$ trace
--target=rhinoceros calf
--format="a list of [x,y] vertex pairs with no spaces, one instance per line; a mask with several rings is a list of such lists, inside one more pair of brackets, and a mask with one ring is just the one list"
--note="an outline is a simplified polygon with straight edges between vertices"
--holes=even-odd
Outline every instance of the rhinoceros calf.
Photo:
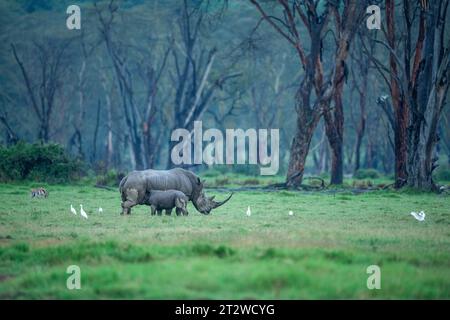
[[228,198],[221,202],[214,201],[214,197],[207,197],[203,191],[204,183],[193,173],[187,170],[180,168],[175,168],[170,170],[152,170],[134,171],[125,176],[120,183],[119,188],[122,200],[122,210],[121,214],[131,214],[131,208],[137,205],[145,204],[149,194],[153,191],[177,190],[183,192],[193,204],[198,211],[203,214],[209,214],[211,210],[216,208],[224,204],[231,198],[232,194],[228,196]]
[[177,215],[183,214],[184,215],[188,215],[187,206],[189,199],[183,192],[177,190],[173,190],[159,191],[154,190],[150,192],[148,197],[147,202],[151,207],[151,216],[156,214],[161,215],[163,210],[165,210],[166,215],[170,215],[174,207]]

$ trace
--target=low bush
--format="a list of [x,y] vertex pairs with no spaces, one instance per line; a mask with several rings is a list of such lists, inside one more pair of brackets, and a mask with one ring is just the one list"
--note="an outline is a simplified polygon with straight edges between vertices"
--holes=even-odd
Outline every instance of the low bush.
[[374,169],[360,169],[354,174],[354,178],[357,179],[376,179],[380,177],[380,175],[378,171]]
[[55,183],[62,183],[79,179],[83,174],[85,170],[84,165],[80,160],[72,159],[66,154],[64,148],[57,144],[31,144],[23,142],[17,144],[9,147],[0,146],[0,181],[4,182],[28,180]]
[[450,181],[450,167],[448,166],[441,166],[443,167],[438,167],[434,175],[435,180],[440,181]]
[[124,178],[125,174],[121,172],[117,172],[114,170],[109,170],[103,175],[97,176],[96,183],[96,185],[103,186],[110,186],[117,187],[122,179]]
[[260,180],[257,178],[248,178],[243,181],[243,185],[258,185],[260,184]]
[[229,178],[225,177],[221,178],[216,178],[214,183],[215,185],[216,186],[220,186],[218,187],[223,186],[229,184],[230,182]]

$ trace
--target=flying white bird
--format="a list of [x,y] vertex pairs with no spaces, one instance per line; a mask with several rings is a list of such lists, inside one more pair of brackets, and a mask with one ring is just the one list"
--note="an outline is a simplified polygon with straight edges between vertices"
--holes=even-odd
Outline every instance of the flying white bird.
[[98,211],[99,213],[103,213],[103,211],[102,207],[99,207]]
[[409,213],[417,220],[420,221],[424,221],[425,219],[425,215],[424,211],[420,211],[419,213],[413,212]]
[[247,216],[251,216],[251,212],[250,207],[249,205],[246,213]]
[[289,216],[293,216],[293,211],[290,211],[288,212]]
[[75,215],[78,213],[76,211],[72,205],[72,203],[70,209],[73,214]]
[[86,213],[83,208],[82,204],[80,204],[80,213],[83,218],[88,219],[88,217]]

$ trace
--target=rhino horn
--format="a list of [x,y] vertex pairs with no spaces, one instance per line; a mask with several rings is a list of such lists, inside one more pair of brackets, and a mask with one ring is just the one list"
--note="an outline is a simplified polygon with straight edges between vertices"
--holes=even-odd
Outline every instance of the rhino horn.
[[214,201],[212,199],[212,208],[214,209],[219,207],[224,204],[232,197],[233,193],[231,193],[225,200],[220,202]]

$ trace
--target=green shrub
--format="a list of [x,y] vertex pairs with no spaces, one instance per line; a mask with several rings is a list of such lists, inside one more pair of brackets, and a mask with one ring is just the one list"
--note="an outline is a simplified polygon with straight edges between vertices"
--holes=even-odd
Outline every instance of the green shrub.
[[354,174],[354,178],[359,179],[375,179],[380,177],[380,175],[378,171],[374,169],[360,169]]
[[216,178],[215,181],[215,186],[223,186],[229,184],[230,184],[230,182],[229,178],[225,177],[221,178]]
[[438,167],[434,175],[436,181],[450,181],[450,167],[448,166],[441,166],[443,167]]
[[114,170],[109,170],[106,174],[98,176],[96,181],[96,185],[105,186],[114,186],[114,187],[118,186],[120,182],[126,174],[119,172],[119,173]]
[[243,181],[244,186],[245,185],[259,185],[260,183],[259,179],[255,178],[248,178]]
[[246,164],[247,165],[237,165],[232,169],[233,173],[245,175],[250,176],[257,176],[260,174],[260,170],[259,166]]
[[60,183],[69,181],[79,179],[84,169],[82,161],[71,159],[65,152],[63,147],[57,144],[31,144],[20,142],[10,147],[0,146],[0,181],[4,182],[18,180],[31,180],[35,181]]

